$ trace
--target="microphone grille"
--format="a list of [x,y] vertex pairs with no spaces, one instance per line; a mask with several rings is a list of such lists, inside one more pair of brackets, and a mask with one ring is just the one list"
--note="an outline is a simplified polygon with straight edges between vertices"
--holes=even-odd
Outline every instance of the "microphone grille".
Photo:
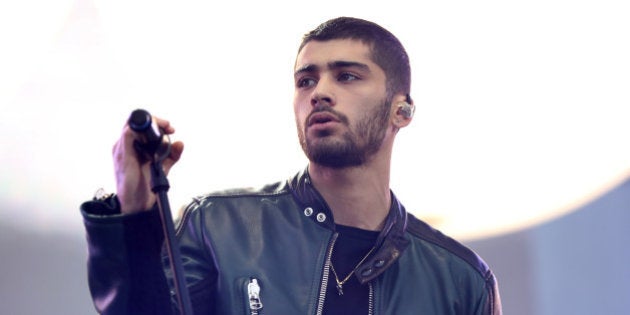
[[149,112],[143,109],[135,109],[131,114],[128,120],[128,123],[131,129],[135,131],[142,131],[146,130],[151,127],[152,122],[152,118]]

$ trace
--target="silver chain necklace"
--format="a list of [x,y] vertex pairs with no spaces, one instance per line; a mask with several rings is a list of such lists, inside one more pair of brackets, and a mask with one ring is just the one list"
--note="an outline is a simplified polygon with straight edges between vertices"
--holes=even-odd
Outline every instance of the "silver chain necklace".
[[359,262],[347,276],[340,281],[337,272],[336,272],[331,259],[330,264],[330,269],[335,277],[336,282],[336,286],[339,296],[343,295],[343,286],[350,278],[356,271],[361,264],[366,260],[375,249],[375,246],[370,249],[370,250]]

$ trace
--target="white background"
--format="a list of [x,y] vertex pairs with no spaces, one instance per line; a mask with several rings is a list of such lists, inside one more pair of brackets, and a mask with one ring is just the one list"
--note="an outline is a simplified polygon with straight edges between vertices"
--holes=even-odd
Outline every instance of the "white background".
[[79,205],[101,187],[114,191],[111,148],[130,112],[139,106],[171,121],[178,131],[174,138],[186,142],[183,158],[170,175],[172,208],[176,208],[193,196],[214,190],[239,186],[255,186],[288,177],[307,165],[296,138],[292,110],[292,67],[301,35],[328,18],[344,15],[371,19],[395,33],[407,48],[412,62],[412,96],[418,108],[413,124],[400,132],[394,152],[392,188],[411,212],[455,237],[472,238],[493,235],[552,219],[599,195],[630,174],[629,116],[630,108],[630,13],[624,1],[457,1],[430,3],[399,1],[320,1],[316,2],[254,1],[215,2],[201,1],[113,1],[95,0],[57,1],[29,0],[0,3],[0,220],[38,231],[60,230],[82,234]]

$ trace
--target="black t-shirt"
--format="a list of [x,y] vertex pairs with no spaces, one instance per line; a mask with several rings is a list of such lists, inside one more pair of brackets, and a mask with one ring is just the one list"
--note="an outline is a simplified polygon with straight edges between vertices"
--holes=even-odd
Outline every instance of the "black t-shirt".
[[[339,234],[333,249],[331,260],[341,282],[357,265],[373,247],[379,234],[377,231],[370,231],[347,226],[337,225],[336,229]],[[339,295],[336,285],[335,276],[331,269],[328,282],[324,307],[323,314],[330,315],[368,314],[369,290],[368,284],[361,285],[354,274],[343,285],[343,295]]]

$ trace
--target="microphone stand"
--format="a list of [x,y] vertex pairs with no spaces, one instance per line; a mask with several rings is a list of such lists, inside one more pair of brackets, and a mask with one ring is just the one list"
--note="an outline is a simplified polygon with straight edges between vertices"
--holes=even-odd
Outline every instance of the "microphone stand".
[[151,161],[151,189],[157,195],[159,212],[161,218],[162,226],[165,238],[165,244],[173,275],[174,285],[175,292],[180,314],[185,315],[192,315],[192,308],[188,290],[185,281],[180,250],[176,241],[176,235],[168,198],[167,192],[170,187],[168,180],[163,169],[163,161],[168,157],[171,147],[170,138],[162,132],[155,122],[150,113],[143,109],[137,109],[133,111],[128,120],[129,127],[139,135],[142,140],[135,140],[134,145],[135,149],[146,158]]
[[180,250],[176,242],[175,231],[168,198],[167,192],[170,187],[168,180],[163,170],[162,163],[163,159],[154,154],[151,164],[151,187],[153,192],[157,194],[158,200],[158,206],[165,238],[166,249],[171,266],[171,270],[173,274],[175,292],[180,312],[183,315],[193,315],[189,293],[185,281]]

